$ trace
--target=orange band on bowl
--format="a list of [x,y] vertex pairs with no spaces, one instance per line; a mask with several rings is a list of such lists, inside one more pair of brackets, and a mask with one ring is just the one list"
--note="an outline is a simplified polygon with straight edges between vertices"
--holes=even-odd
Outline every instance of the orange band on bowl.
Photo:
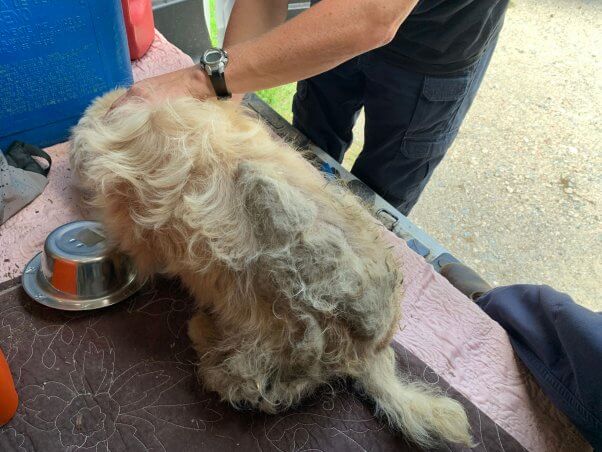
[[51,284],[56,289],[68,294],[77,295],[77,268],[75,263],[71,262],[56,260],[54,265]]

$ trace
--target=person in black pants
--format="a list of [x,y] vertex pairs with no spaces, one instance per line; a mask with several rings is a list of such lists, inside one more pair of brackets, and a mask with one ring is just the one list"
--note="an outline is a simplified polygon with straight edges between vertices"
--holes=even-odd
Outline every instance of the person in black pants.
[[341,162],[352,141],[352,129],[361,108],[365,109],[366,122],[364,147],[352,170],[355,175],[407,216],[435,169],[452,143],[481,83],[495,48],[509,0],[314,0],[310,8],[286,22],[288,0],[235,0],[224,39],[224,49],[207,49],[200,65],[137,82],[116,105],[136,96],[153,101],[182,96],[192,96],[199,99],[241,97],[245,93],[297,81],[298,87],[293,103],[294,125],[317,145]]
[[365,140],[363,149],[351,172],[406,216],[416,203],[432,174],[453,142],[480,86],[494,51],[508,1],[486,0],[422,0],[399,29],[393,40],[387,45],[354,58],[331,70],[298,83],[293,105],[293,125],[340,163],[352,142],[352,130],[362,107],[365,111]]

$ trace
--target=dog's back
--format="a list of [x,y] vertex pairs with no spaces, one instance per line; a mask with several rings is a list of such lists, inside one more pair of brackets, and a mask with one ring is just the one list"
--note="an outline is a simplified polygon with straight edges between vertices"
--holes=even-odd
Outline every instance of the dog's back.
[[[270,284],[274,292],[287,299],[297,309],[309,309],[330,318],[336,317],[345,322],[356,337],[387,343],[388,333],[397,320],[398,305],[394,296],[401,279],[391,253],[381,236],[381,229],[353,195],[335,184],[326,182],[311,165],[289,146],[273,138],[259,120],[221,103],[181,99],[169,106],[155,107],[143,103],[127,105],[105,116],[117,93],[96,100],[74,131],[72,166],[89,190],[97,194],[95,204],[106,212],[103,217],[124,250],[135,256],[145,254],[140,265],[146,267],[149,260],[168,272],[199,271],[209,260],[220,262],[244,278],[264,278],[263,287]],[[257,268],[269,269],[265,276]]]

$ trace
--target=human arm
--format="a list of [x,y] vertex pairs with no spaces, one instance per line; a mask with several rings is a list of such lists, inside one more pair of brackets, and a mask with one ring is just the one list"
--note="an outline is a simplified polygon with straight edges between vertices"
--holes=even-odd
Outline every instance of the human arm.
[[[226,49],[229,55],[229,62],[225,72],[226,82],[230,91],[237,94],[269,88],[307,78],[328,70],[358,55],[389,43],[418,0],[324,0],[290,20],[270,29],[274,24],[283,19],[282,9],[270,13],[268,9],[280,0],[238,0],[234,7],[226,36]],[[127,96],[139,96],[151,100],[188,95],[201,99],[215,96],[209,79],[203,71],[195,66],[137,83],[130,90]]]
[[[229,48],[262,35],[281,24],[286,20],[288,9],[288,0],[236,0],[233,6],[228,22],[224,38],[223,47]],[[245,93],[233,93],[233,99],[237,101],[241,101]]]

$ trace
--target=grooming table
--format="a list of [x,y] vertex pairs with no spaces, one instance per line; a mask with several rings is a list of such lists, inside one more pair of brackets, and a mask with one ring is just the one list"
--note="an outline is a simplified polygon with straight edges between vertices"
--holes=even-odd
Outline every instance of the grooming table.
[[[370,404],[360,401],[343,382],[335,393],[324,390],[298,408],[277,417],[234,410],[202,390],[194,374],[195,356],[185,332],[193,303],[175,281],[159,280],[126,302],[96,312],[67,314],[40,306],[26,296],[18,278],[26,262],[42,248],[46,235],[58,225],[81,218],[70,183],[67,143],[48,148],[54,163],[45,192],[0,228],[0,345],[10,364],[21,401],[16,417],[0,430],[0,451],[126,450],[242,450],[372,450],[395,451],[416,449],[372,416]],[[398,253],[404,272],[403,318],[394,344],[401,372],[441,388],[467,408],[477,447],[481,451],[556,450],[577,451],[590,449],[566,419],[552,405],[514,355],[505,332],[435,271],[437,260],[447,252],[410,223],[405,217],[368,190],[319,150],[313,149],[317,159],[328,162],[353,189],[361,187],[364,198],[372,202],[375,213],[392,231],[388,236]],[[158,34],[147,56],[133,65],[136,80],[190,65],[192,61]],[[247,102],[267,120],[278,134],[306,148],[312,145],[260,101],[252,96]],[[407,241],[419,239],[423,257],[408,247]],[[457,446],[449,445],[441,450],[460,450]]]

